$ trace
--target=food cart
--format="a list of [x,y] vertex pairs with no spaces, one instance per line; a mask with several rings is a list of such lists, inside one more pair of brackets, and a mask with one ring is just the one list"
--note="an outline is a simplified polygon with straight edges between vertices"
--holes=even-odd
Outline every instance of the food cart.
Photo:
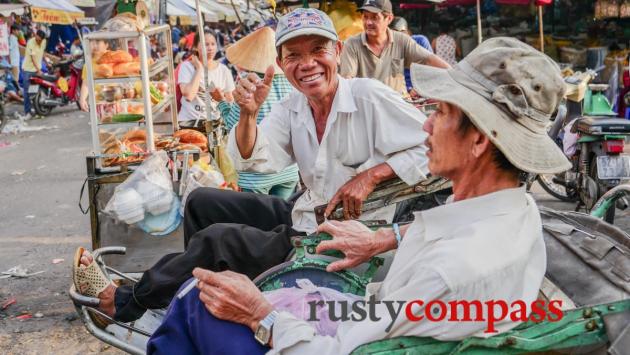
[[[158,150],[166,150],[170,161],[169,169],[172,173],[173,189],[179,191],[181,176],[187,170],[189,158],[196,161],[207,146],[183,146],[179,138],[173,138],[178,128],[175,93],[173,89],[175,85],[170,30],[169,25],[158,25],[132,31],[101,31],[90,33],[84,37],[88,87],[91,94],[89,98],[92,151],[87,157],[87,177],[86,181],[91,223],[93,249],[114,245],[127,245],[130,258],[109,260],[115,265],[128,272],[142,271],[155,262],[159,256],[169,252],[181,251],[183,247],[183,232],[181,226],[164,237],[158,238],[133,225],[122,222],[104,211],[107,203],[113,195],[117,186],[126,181],[145,159]],[[110,49],[94,61],[91,49],[99,41],[107,41]],[[151,41],[163,44],[167,49],[160,57],[150,51]],[[155,255],[154,250],[161,250],[160,255]]]

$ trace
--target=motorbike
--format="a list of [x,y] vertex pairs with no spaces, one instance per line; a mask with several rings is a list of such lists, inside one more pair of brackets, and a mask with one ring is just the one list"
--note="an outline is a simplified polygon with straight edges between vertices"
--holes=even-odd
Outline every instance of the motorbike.
[[53,108],[67,105],[75,102],[79,108],[79,101],[81,82],[81,77],[83,62],[82,58],[69,57],[57,63],[52,65],[52,74],[48,74],[44,73],[31,77],[28,92],[30,97],[32,95],[33,106],[37,114],[43,116],[49,115]]
[[[569,156],[573,168],[560,174],[540,174],[535,178],[543,188],[554,197],[566,201],[577,201],[576,211],[583,207],[589,212],[593,209],[595,202],[608,191],[620,184],[622,180],[630,179],[630,156],[624,153],[626,137],[630,136],[630,122],[616,117],[616,113],[611,110],[611,106],[604,94],[609,85],[604,84],[588,84],[595,76],[595,72],[588,72],[580,78],[572,77],[566,79],[569,84],[586,85],[587,89],[580,95],[580,100],[567,99],[567,114],[563,117],[557,117],[550,131],[550,135]],[[603,218],[609,223],[614,223],[615,208],[609,208]],[[623,209],[628,208],[626,198],[617,201],[617,207]],[[575,140],[571,147],[564,146],[568,141],[565,135],[574,135]],[[565,139],[559,139],[564,132]]]
[[[5,107],[5,99],[4,88],[0,94],[0,132],[1,134],[3,130],[7,123],[9,119],[5,114],[4,105]],[[11,67],[7,65],[8,66],[2,66],[0,63],[0,70],[11,70]]]

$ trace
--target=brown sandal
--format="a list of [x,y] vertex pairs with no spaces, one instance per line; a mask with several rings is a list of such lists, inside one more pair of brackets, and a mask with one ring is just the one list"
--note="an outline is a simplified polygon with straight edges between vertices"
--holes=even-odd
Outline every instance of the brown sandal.
[[[85,250],[83,247],[78,247],[75,253],[73,267],[73,281],[76,291],[81,294],[87,296],[97,298],[100,293],[104,291],[107,287],[113,283],[104,273],[95,260],[87,266],[81,264],[80,260]],[[92,319],[97,326],[103,329],[112,322],[98,314],[88,311]]]

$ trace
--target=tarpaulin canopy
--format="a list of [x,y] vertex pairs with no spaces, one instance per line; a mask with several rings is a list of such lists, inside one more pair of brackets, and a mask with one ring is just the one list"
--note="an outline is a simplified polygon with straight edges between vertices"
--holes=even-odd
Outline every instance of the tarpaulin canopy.
[[224,20],[229,22],[233,22],[237,20],[237,17],[234,10],[226,6],[219,3],[215,0],[203,0],[200,2],[207,6],[218,15],[221,20]]
[[94,0],[71,0],[71,3],[76,6],[81,7],[95,7],[96,5],[96,1]]
[[167,0],[167,4],[166,13],[169,16],[181,16],[192,17],[192,18],[196,17],[196,12],[194,8],[188,5],[182,0]]
[[[201,0],[199,7],[200,12],[202,13],[205,20],[205,21],[212,22],[217,22],[220,20],[220,16],[217,13],[207,6],[207,4],[202,1]],[[185,4],[196,10],[195,0],[182,0]]]
[[65,0],[23,0],[23,2],[29,4],[31,8],[32,21],[34,22],[65,25],[73,24],[76,19],[84,17],[84,13],[82,10]]
[[24,6],[25,7],[29,6],[26,4],[0,4],[0,14],[1,14],[7,17],[12,13],[19,15],[23,14],[24,10]]
[[191,25],[196,24],[196,13],[195,9],[186,4],[183,0],[167,0],[167,4],[166,11],[167,16],[171,17],[171,23],[175,24],[177,20],[178,17],[180,25]]

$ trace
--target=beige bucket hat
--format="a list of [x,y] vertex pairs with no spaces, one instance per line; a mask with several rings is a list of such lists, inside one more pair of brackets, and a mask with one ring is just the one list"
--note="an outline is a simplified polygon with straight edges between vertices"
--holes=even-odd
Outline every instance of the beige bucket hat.
[[564,94],[565,86],[558,65],[549,57],[530,46],[514,38],[500,37],[487,40],[481,44],[452,69],[444,69],[415,64],[411,68],[411,77],[414,88],[420,95],[452,104],[460,108],[506,157],[510,162],[523,171],[535,173],[556,173],[568,170],[571,165],[561,150],[546,133],[551,116],[557,108]]
[[274,65],[276,74],[281,74],[282,70],[277,66],[276,61],[277,54],[275,46],[275,32],[269,27],[263,27],[242,38],[226,49],[226,57],[232,63],[246,70],[263,74],[270,65]]

